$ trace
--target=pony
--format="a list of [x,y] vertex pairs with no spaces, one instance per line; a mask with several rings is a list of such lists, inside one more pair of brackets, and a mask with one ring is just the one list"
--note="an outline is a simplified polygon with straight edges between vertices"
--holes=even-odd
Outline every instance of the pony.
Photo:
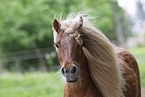
[[62,74],[65,78],[65,83],[63,97],[141,97],[140,76],[137,62],[134,56],[126,50],[122,48],[116,46],[112,44],[110,40],[100,31],[96,28],[90,20],[91,19],[95,19],[90,15],[89,15],[85,12],[79,12],[77,13],[71,13],[67,16],[66,20],[61,20],[54,19],[52,23],[53,28],[54,44],[60,64],[61,68],[60,70]]

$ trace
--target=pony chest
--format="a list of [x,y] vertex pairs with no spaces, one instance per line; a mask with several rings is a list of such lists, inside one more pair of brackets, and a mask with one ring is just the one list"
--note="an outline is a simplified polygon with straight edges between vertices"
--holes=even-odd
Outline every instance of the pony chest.
[[97,87],[94,87],[96,86],[90,83],[88,87],[72,87],[74,88],[66,86],[65,85],[64,92],[64,96],[62,97],[102,97],[101,93],[98,91]]

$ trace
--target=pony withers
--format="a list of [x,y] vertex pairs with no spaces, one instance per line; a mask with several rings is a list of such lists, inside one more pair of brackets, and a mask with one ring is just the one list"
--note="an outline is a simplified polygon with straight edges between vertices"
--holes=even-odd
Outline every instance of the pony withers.
[[54,42],[61,67],[61,72],[65,78],[66,79],[63,96],[66,97],[141,97],[140,84],[140,78],[139,71],[136,60],[135,59],[133,55],[127,51],[121,48],[114,46],[108,39],[105,35],[95,28],[95,27],[89,20],[94,18],[82,12],[80,12],[76,14],[72,13],[69,14],[66,20],[61,20],[59,21],[56,19],[53,20],[53,26]]

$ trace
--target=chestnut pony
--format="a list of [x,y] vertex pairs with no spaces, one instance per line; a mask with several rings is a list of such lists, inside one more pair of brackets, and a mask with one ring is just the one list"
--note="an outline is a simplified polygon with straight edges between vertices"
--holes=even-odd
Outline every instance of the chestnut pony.
[[61,20],[59,21],[56,19],[53,20],[53,26],[54,42],[58,56],[59,61],[61,66],[61,72],[64,76],[66,80],[63,97],[67,97],[141,97],[140,84],[140,80],[139,71],[136,60],[135,60],[134,56],[127,51],[121,48],[114,46],[108,39],[105,35],[95,28],[91,22],[89,20],[93,18],[89,15],[83,12],[80,12],[75,14],[73,13],[69,14],[66,20]]

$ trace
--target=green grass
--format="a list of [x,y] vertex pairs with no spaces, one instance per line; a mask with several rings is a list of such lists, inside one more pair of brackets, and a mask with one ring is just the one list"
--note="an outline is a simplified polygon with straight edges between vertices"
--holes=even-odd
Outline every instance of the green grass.
[[63,95],[63,91],[64,83],[59,77],[58,79],[54,72],[46,73],[34,72],[36,73],[28,73],[20,74],[8,73],[0,74],[0,97],[62,97]]
[[140,75],[141,79],[141,83],[142,87],[144,87],[145,89],[145,47],[140,47],[136,48],[128,49],[135,57],[139,65]]

